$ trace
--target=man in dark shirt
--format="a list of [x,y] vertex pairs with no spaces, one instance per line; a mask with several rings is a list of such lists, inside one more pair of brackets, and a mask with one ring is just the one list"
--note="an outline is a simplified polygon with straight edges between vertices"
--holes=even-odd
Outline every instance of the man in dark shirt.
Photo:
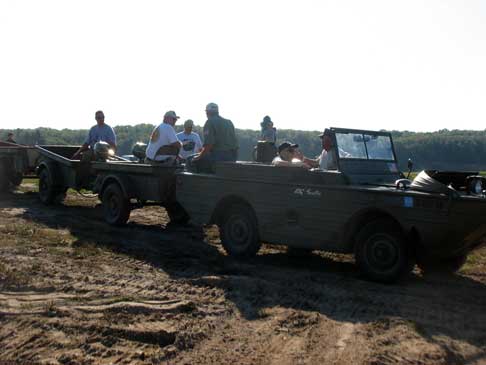
[[211,162],[222,161],[236,161],[238,149],[238,142],[236,137],[234,125],[230,120],[223,118],[219,115],[219,109],[217,104],[213,103],[209,103],[206,107],[206,114],[208,118],[203,128],[204,140],[203,147],[201,151],[192,161],[206,160]]

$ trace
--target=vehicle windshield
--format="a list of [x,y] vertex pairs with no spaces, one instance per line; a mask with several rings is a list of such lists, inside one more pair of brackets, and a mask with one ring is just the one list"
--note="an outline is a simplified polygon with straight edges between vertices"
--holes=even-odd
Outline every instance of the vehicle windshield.
[[339,158],[344,159],[361,159],[378,160],[395,161],[391,139],[389,135],[381,135],[361,133],[342,133],[336,132],[336,139],[339,152]]

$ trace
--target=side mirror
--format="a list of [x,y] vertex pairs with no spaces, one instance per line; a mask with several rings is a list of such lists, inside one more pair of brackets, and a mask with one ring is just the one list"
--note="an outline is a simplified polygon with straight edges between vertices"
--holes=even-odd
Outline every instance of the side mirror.
[[408,161],[407,165],[408,169],[408,173],[407,178],[408,179],[411,173],[413,166],[413,162],[411,158],[409,158]]

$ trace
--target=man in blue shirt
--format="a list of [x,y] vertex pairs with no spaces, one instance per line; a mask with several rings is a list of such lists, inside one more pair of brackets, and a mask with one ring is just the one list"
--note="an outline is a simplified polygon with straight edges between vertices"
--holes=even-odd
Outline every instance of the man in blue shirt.
[[83,145],[79,149],[72,157],[72,159],[78,159],[78,156],[83,152],[88,150],[92,150],[94,146],[98,142],[103,141],[108,143],[113,150],[116,151],[116,136],[113,128],[108,125],[104,123],[104,113],[100,110],[95,113],[95,118],[98,124],[91,128],[87,137]]

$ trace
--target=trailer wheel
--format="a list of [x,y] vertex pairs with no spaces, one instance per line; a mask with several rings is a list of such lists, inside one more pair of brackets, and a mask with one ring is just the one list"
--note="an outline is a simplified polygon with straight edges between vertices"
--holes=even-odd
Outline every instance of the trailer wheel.
[[7,176],[7,171],[4,163],[1,159],[0,161],[0,192],[4,192],[8,190],[9,186],[9,182]]
[[368,279],[375,281],[386,283],[391,283],[396,281],[408,273],[413,269],[413,263],[411,254],[402,233],[392,220],[388,219],[378,219],[367,224],[358,234],[355,249],[355,256],[356,262],[361,270]]
[[255,256],[261,246],[261,243],[259,238],[257,221],[254,212],[248,206],[241,204],[235,204],[229,208],[227,212],[224,213],[218,225],[220,229],[220,234],[222,243],[225,250],[229,255],[242,258]]
[[460,256],[440,260],[436,259],[427,258],[419,257],[417,264],[418,266],[424,274],[435,273],[452,274],[460,270],[465,263],[467,259],[467,255],[458,255]]
[[46,205],[49,205],[55,202],[58,191],[55,190],[55,188],[52,177],[47,168],[43,168],[39,175],[39,197],[42,203]]
[[105,221],[111,225],[119,226],[125,224],[128,220],[130,213],[130,204],[128,199],[124,195],[118,184],[112,183],[107,186],[103,192],[102,197],[102,201]]

